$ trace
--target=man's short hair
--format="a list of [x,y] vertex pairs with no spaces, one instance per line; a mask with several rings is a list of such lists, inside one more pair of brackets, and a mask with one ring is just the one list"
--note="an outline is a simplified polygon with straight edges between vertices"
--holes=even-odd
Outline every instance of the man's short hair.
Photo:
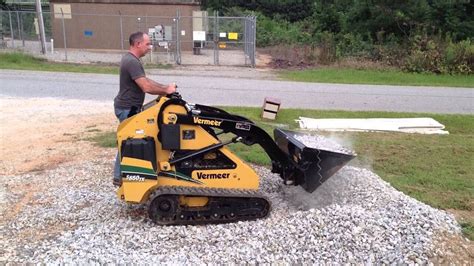
[[129,42],[130,46],[134,46],[137,43],[143,41],[144,38],[143,37],[144,33],[139,31],[139,32],[132,33],[129,38]]

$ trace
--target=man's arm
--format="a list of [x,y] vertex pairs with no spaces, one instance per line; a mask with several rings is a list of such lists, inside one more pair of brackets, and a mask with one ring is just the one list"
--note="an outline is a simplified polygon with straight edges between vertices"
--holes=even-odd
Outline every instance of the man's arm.
[[176,90],[176,86],[173,82],[168,85],[164,85],[156,82],[146,77],[141,77],[136,79],[135,80],[135,81],[140,88],[141,88],[143,92],[155,95],[166,95],[174,93]]

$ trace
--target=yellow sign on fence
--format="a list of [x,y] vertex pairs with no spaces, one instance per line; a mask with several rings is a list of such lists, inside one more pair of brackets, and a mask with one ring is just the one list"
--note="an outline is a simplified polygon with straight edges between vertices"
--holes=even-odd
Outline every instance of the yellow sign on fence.
[[237,40],[238,38],[238,33],[233,32],[229,32],[228,35],[228,39],[231,40]]

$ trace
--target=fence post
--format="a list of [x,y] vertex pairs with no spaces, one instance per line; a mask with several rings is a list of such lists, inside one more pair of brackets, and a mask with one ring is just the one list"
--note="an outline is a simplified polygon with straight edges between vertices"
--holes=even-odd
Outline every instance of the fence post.
[[180,11],[178,8],[177,12],[176,27],[177,32],[176,45],[176,55],[177,53],[176,63],[179,65],[181,65],[181,55],[180,38]]
[[61,7],[62,20],[63,37],[64,46],[65,52],[65,61],[68,61],[67,52],[67,48],[66,33],[65,29],[64,14],[63,10]]
[[121,13],[119,10],[119,14],[120,28],[120,36],[121,50],[124,50],[124,44],[123,27],[123,18]]
[[22,40],[22,36],[20,27],[20,23],[19,12],[17,9],[16,11],[17,25],[19,37],[21,41]]
[[146,12],[145,14],[145,19],[143,32],[148,34],[147,29],[148,25],[147,27],[148,21],[148,17]]
[[20,13],[20,30],[21,34],[22,46],[25,47],[24,29],[23,24],[23,13]]
[[248,37],[247,39],[248,31],[248,19],[247,15],[244,19],[243,17],[244,25],[244,33],[243,37],[244,47],[244,53],[245,63],[243,64],[247,65],[248,49]]
[[[147,13],[145,13],[145,17],[144,28],[143,32],[147,34],[148,34],[147,28],[148,26],[148,17]],[[150,54],[150,62],[152,65],[153,61],[153,48],[150,51],[149,56]],[[151,41],[152,44],[152,48],[153,46],[153,41]],[[150,37],[151,39],[151,36]]]
[[9,16],[10,30],[11,36],[12,48],[15,48],[14,39],[13,28],[11,15],[11,11],[9,9],[8,13],[9,11]]
[[41,1],[40,0],[36,0],[36,9],[38,21],[38,23],[40,34],[41,50],[42,54],[46,54],[46,43],[44,25],[44,21],[42,11]]
[[251,60],[253,68],[254,67],[256,67],[256,25],[257,20],[255,15],[252,20],[253,21],[252,26],[253,40]]
[[214,14],[214,22],[215,20],[214,27],[214,63],[215,65],[219,65],[219,34],[219,28],[218,11],[215,11]]

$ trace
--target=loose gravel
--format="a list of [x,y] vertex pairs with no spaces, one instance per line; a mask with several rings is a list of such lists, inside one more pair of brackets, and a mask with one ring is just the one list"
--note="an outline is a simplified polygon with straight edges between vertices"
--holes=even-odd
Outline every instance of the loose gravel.
[[375,174],[367,169],[346,166],[310,195],[300,188],[285,186],[279,176],[262,167],[254,167],[261,177],[261,190],[270,200],[273,207],[268,219],[228,224],[193,226],[157,226],[148,219],[143,206],[127,205],[117,199],[110,179],[115,151],[105,150],[102,158],[80,163],[66,163],[53,170],[14,176],[0,176],[5,189],[0,190],[2,202],[2,219],[0,230],[0,262],[35,263],[164,263],[168,264],[209,263],[326,263],[424,263],[441,251],[433,248],[434,235],[439,233],[460,234],[460,228],[452,215],[430,207],[397,191]]
[[293,137],[302,143],[306,146],[310,148],[325,150],[329,151],[342,153],[346,154],[355,155],[355,152],[341,145],[336,141],[326,137],[318,135],[311,135],[307,134],[303,135],[298,134],[294,134]]

